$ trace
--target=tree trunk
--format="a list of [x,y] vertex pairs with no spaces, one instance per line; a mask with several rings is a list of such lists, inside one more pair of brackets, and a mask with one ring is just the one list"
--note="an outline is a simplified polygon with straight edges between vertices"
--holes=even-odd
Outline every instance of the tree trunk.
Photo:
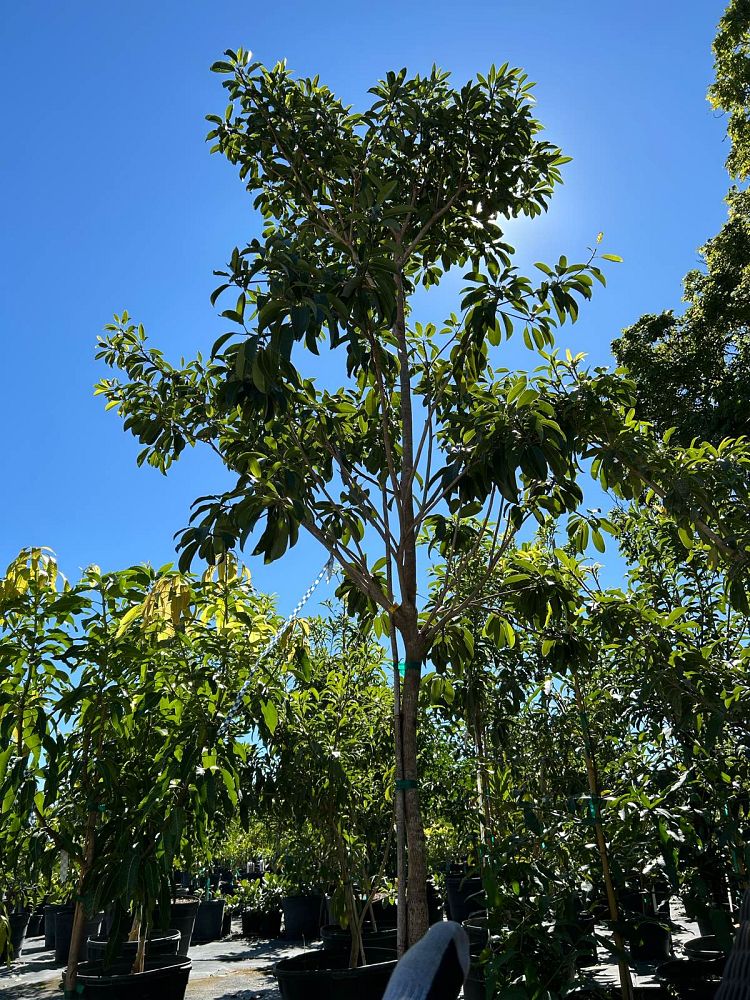
[[405,642],[406,667],[403,685],[402,714],[402,744],[404,780],[414,784],[401,791],[404,801],[406,837],[408,852],[407,910],[408,916],[408,946],[414,945],[426,932],[429,925],[426,884],[427,880],[425,840],[419,801],[417,751],[417,712],[421,676],[416,664],[421,664],[419,653],[413,644]]
[[131,974],[139,974],[143,972],[145,967],[145,954],[146,942],[148,934],[148,923],[144,915],[144,911],[141,910],[138,936],[137,938],[138,942],[136,954],[131,970]]
[[[580,716],[584,742],[584,755],[586,763],[588,783],[593,809],[595,834],[606,891],[610,919],[615,926],[619,921],[619,912],[615,889],[611,876],[606,839],[601,821],[600,802],[600,789],[594,753],[586,720],[585,705],[577,675],[572,673],[576,705]],[[617,958],[622,996],[622,1000],[633,1000],[633,986],[628,963],[625,958]],[[621,952],[625,950],[625,942],[619,930],[613,928],[613,938],[616,948]]]
[[70,947],[64,981],[66,995],[73,995],[76,987],[78,958],[83,940],[86,921],[85,909],[81,897],[86,877],[93,863],[97,814],[97,810],[90,810],[88,814],[85,836],[83,857],[77,887],[77,898],[71,935]]
[[[397,895],[397,956],[401,958],[407,947],[407,920],[406,869],[406,842],[404,796],[396,787],[395,799],[396,853]],[[397,783],[403,780],[402,726],[401,705],[401,683],[398,665],[398,648],[395,624],[391,614],[390,627],[393,673],[394,707],[393,715],[395,766],[395,775]],[[389,579],[389,593],[392,586]]]
[[403,270],[397,269],[395,274],[396,312],[394,327],[399,365],[401,436],[401,454],[399,519],[400,527],[399,577],[401,604],[394,618],[398,623],[403,642],[406,665],[401,702],[401,730],[403,779],[408,785],[398,790],[404,801],[408,872],[407,890],[408,946],[414,945],[426,932],[429,924],[427,907],[425,841],[419,803],[416,732],[421,670],[422,650],[417,603],[417,584],[418,574],[417,545],[418,527],[415,515],[414,483],[416,478],[412,400],[411,367],[406,331],[406,296]]
[[[486,755],[483,724],[481,706],[478,699],[472,699],[469,709],[470,723],[470,728],[474,744],[477,766],[477,789],[480,814],[480,839],[485,849],[489,847],[493,828]],[[484,861],[484,851],[481,859]]]

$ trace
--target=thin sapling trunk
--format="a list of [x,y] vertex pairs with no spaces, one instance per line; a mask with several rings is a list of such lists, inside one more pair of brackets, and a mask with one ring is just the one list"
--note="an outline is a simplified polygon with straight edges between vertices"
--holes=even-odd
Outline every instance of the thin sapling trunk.
[[589,731],[584,700],[577,674],[573,672],[572,676],[576,704],[580,719],[584,742],[584,751],[589,789],[592,806],[595,835],[606,892],[610,919],[613,925],[613,939],[618,952],[618,966],[622,996],[622,1000],[633,1000],[633,984],[627,959],[622,954],[625,950],[625,943],[619,928],[619,911],[614,884],[612,880],[606,840],[602,823],[600,806],[601,794],[594,752]]

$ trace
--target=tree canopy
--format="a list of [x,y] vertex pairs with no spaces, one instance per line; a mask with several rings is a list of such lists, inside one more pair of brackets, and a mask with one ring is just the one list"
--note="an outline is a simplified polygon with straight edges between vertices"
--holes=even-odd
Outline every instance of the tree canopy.
[[[628,368],[636,383],[639,413],[654,423],[661,433],[676,427],[676,440],[688,445],[694,438],[718,444],[723,438],[745,435],[750,428],[750,344],[748,326],[750,315],[750,202],[747,190],[732,186],[727,197],[728,219],[720,231],[699,249],[703,267],[689,271],[684,280],[685,311],[677,317],[672,310],[643,316],[611,345],[618,362]],[[728,115],[727,133],[731,146],[726,166],[731,176],[744,182],[750,171],[750,4],[745,0],[731,0],[718,27],[713,47],[715,79],[707,94],[713,107]]]
[[724,438],[747,434],[750,429],[750,192],[733,188],[727,199],[729,217],[723,228],[700,249],[704,268],[690,271],[684,280],[685,311],[678,316],[672,310],[644,316],[625,330],[612,346],[618,362],[626,367],[636,383],[639,414],[652,421],[661,433],[676,427],[676,439],[687,445],[695,438],[717,444]]

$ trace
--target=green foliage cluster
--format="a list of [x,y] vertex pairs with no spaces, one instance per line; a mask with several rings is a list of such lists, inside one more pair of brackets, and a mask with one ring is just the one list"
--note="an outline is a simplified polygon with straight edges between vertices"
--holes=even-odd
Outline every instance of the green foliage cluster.
[[726,10],[719,23],[717,33],[713,43],[715,79],[707,94],[712,106],[728,115],[727,133],[731,143],[731,150],[727,159],[727,169],[731,175],[744,181],[750,172],[750,51],[750,6],[746,0],[729,0]]
[[639,413],[653,422],[661,433],[676,427],[676,439],[688,446],[693,439],[719,444],[724,438],[748,435],[750,407],[750,341],[747,328],[750,317],[750,192],[733,188],[727,199],[729,217],[723,228],[700,249],[704,269],[691,271],[684,280],[685,311],[677,317],[672,310],[642,317],[612,344],[617,361],[628,369],[636,383]]

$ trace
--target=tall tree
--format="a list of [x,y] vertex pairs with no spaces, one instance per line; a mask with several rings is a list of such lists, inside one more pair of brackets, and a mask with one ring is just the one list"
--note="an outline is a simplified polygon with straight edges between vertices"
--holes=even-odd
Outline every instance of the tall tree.
[[[197,501],[191,525],[180,535],[183,567],[197,555],[215,562],[235,543],[256,539],[254,553],[278,560],[305,530],[337,561],[345,577],[340,589],[351,611],[370,617],[392,638],[394,660],[405,663],[403,680],[395,669],[397,797],[408,841],[408,939],[415,941],[427,928],[423,826],[419,806],[416,729],[421,666],[437,640],[456,646],[471,637],[460,621],[482,590],[481,574],[472,593],[440,587],[427,601],[418,595],[422,543],[470,558],[484,539],[489,575],[526,520],[573,511],[581,501],[577,459],[614,411],[628,411],[630,386],[605,372],[580,373],[580,359],[559,360],[549,353],[555,326],[578,315],[578,304],[603,277],[592,256],[584,264],[539,264],[539,281],[519,275],[502,231],[502,218],[543,213],[566,159],[544,138],[532,112],[531,84],[521,71],[503,66],[456,89],[437,68],[425,77],[392,72],[372,89],[371,107],[356,114],[316,79],[294,79],[283,64],[267,69],[232,51],[213,69],[224,75],[230,102],[223,116],[210,116],[213,147],[236,165],[263,219],[263,235],[234,250],[213,300],[230,289],[239,297],[222,314],[234,327],[215,342],[211,355],[174,367],[146,344],[145,331],[126,314],[115,319],[98,355],[125,373],[125,381],[103,379],[98,388],[145,447],[138,457],[165,472],[186,446],[206,442],[237,478],[233,489]],[[412,305],[420,286],[429,289],[454,267],[468,268],[459,308],[439,326],[411,321]],[[492,365],[493,352],[516,328],[548,368],[529,376]],[[332,355],[322,377],[317,355],[326,341]]]

